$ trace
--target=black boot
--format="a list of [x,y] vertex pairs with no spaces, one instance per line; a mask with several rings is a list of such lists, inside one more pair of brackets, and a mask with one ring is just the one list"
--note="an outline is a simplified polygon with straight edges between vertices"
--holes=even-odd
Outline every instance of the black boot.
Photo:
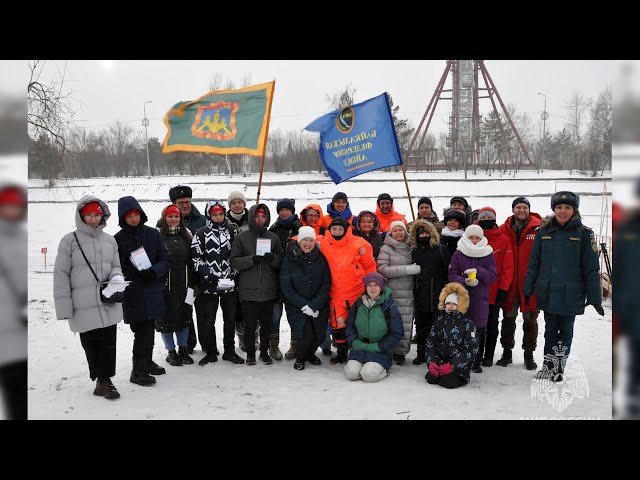
[[334,365],[340,363],[345,363],[347,360],[348,349],[348,345],[345,341],[344,343],[338,343],[336,347],[337,349],[337,356],[330,358],[330,364]]
[[532,351],[525,351],[524,354],[524,362],[527,369],[528,370],[534,370],[537,368],[537,364],[534,360]]
[[145,368],[147,372],[151,375],[159,375],[166,374],[166,369],[157,365],[154,361],[149,358],[145,360]]
[[485,349],[483,359],[481,365],[485,367],[491,367],[493,364],[493,360],[498,337],[497,332],[493,333],[490,330],[486,330],[486,338]]
[[421,365],[425,363],[426,363],[426,351],[418,349],[416,358],[411,362],[415,365]]
[[259,357],[262,362],[266,365],[269,365],[273,364],[272,358],[270,356],[268,352],[269,351],[264,350],[266,351],[261,351]]
[[305,368],[305,363],[303,360],[297,359],[296,358],[295,364],[294,362],[293,368],[297,370],[304,370]]
[[234,364],[244,364],[245,360],[236,353],[234,348],[232,349],[225,349],[225,351],[221,358],[224,360],[229,361]]
[[194,363],[194,361],[189,355],[187,349],[187,347],[184,347],[180,346],[179,349],[178,355],[184,365],[189,365]]
[[206,353],[206,355],[198,362],[200,366],[204,366],[208,364],[208,363],[212,363],[217,362],[217,357],[216,353],[212,352],[210,353]]
[[508,366],[508,364],[512,363],[512,353],[511,349],[504,348],[502,356],[496,363],[496,364],[504,367]]
[[394,352],[393,357],[394,362],[395,360],[396,365],[404,365],[406,360],[404,355],[396,354]]
[[183,366],[183,362],[181,358],[177,354],[175,349],[171,349],[170,351],[169,349],[168,355],[166,358],[166,360],[170,365],[175,366]]
[[156,379],[149,374],[145,368],[145,359],[143,358],[133,357],[133,366],[130,378],[130,382],[137,384],[141,386],[151,386],[156,384]]
[[255,353],[247,353],[246,365],[252,366],[257,364],[256,360]]
[[485,328],[479,328],[477,332],[478,334],[478,343],[479,347],[472,366],[471,370],[475,373],[482,373],[482,369],[481,364],[483,356],[485,346],[486,330]]

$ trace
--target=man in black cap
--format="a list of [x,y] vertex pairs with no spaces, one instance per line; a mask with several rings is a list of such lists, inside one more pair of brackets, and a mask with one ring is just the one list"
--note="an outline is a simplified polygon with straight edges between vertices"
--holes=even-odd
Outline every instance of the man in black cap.
[[540,225],[542,219],[539,214],[530,211],[530,201],[524,197],[516,197],[512,203],[512,215],[501,225],[500,230],[509,240],[514,257],[514,270],[513,279],[509,288],[507,298],[502,304],[503,312],[503,318],[500,341],[503,348],[503,355],[495,364],[506,367],[512,362],[512,351],[515,346],[516,319],[520,310],[522,314],[524,332],[522,345],[526,369],[535,370],[537,366],[532,355],[537,346],[539,309],[537,307],[535,294],[529,299],[529,303],[525,305],[523,290],[531,252],[534,243],[536,231]]

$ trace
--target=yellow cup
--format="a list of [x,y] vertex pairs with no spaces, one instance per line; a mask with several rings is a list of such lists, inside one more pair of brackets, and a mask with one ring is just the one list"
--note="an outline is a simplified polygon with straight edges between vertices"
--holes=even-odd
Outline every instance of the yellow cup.
[[471,280],[475,280],[476,278],[476,276],[477,272],[470,272],[468,275],[468,279]]

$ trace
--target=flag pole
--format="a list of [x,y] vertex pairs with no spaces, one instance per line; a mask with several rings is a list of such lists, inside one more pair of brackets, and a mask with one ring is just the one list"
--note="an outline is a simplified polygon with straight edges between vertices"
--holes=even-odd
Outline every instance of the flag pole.
[[270,121],[271,109],[273,97],[275,93],[275,80],[274,78],[272,93],[269,101],[266,131],[264,150],[261,159],[259,178],[259,184],[258,182],[257,192],[256,205],[259,204],[264,165],[268,140],[269,127]]
[[416,219],[413,206],[408,184],[405,167],[404,163],[401,164],[405,184],[410,207],[413,220],[415,221]]

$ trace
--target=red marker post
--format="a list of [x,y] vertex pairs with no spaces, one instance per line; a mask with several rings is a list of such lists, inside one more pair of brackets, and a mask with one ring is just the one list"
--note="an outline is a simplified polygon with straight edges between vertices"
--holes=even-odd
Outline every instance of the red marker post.
[[41,250],[41,252],[44,256],[44,267],[46,270],[47,266],[47,262],[46,258],[47,252],[47,247],[42,247]]

